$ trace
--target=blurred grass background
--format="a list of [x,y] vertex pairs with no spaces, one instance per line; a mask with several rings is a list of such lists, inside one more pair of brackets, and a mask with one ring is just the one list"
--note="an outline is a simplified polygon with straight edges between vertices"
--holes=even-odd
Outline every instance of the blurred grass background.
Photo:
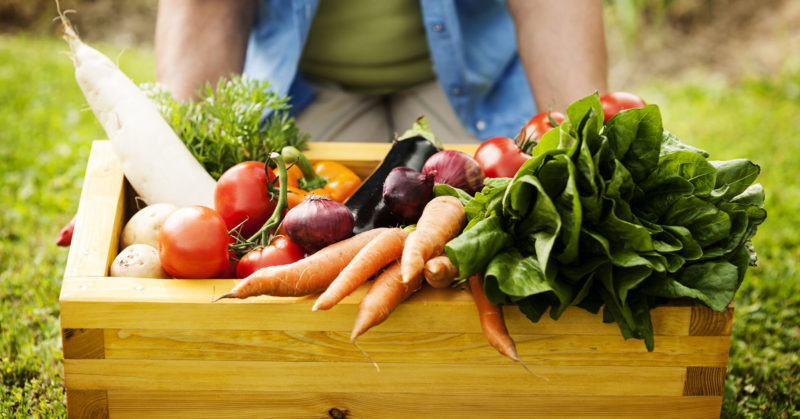
[[[666,127],[687,142],[710,152],[713,159],[749,158],[762,166],[760,181],[766,189],[768,217],[753,241],[759,254],[759,267],[751,269],[735,300],[736,309],[722,417],[800,417],[800,278],[797,271],[800,253],[800,175],[800,87],[800,2],[769,0],[757,5],[745,0],[605,0],[611,88],[633,91],[661,107]],[[58,297],[67,251],[53,245],[57,233],[76,211],[90,140],[105,137],[75,82],[65,43],[55,38],[54,7],[46,0],[10,0],[0,4],[0,178],[0,417],[61,417],[65,414]],[[109,57],[116,58],[121,68],[137,82],[154,80],[152,37],[155,2],[142,0],[119,2],[82,0],[61,3],[81,11],[74,18],[82,34]]]

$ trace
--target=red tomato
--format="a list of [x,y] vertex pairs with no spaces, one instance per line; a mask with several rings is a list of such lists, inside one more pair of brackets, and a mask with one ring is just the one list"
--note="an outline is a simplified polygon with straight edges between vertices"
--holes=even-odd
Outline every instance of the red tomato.
[[560,124],[566,119],[565,115],[559,112],[549,112],[549,119],[548,116],[548,112],[544,111],[537,114],[524,126],[520,133],[519,139],[531,138],[537,140],[548,131],[554,128],[551,122],[550,118],[558,124]]
[[282,236],[277,236],[270,245],[262,249],[254,250],[246,254],[239,260],[236,271],[237,278],[244,278],[261,268],[292,263],[297,261],[305,257],[305,253],[304,249],[287,238]]
[[158,235],[159,256],[163,268],[171,275],[177,278],[211,278],[220,275],[229,265],[228,250],[229,236],[223,219],[215,210],[202,206],[191,206],[178,209],[168,216],[160,228]]
[[230,230],[244,222],[240,232],[243,237],[247,238],[259,230],[274,211],[276,204],[270,197],[267,186],[267,182],[272,182],[275,176],[272,170],[265,170],[265,164],[257,161],[246,161],[229,168],[219,179],[215,189],[215,207],[225,222],[226,228]]
[[634,108],[642,108],[646,106],[645,101],[637,95],[626,92],[613,92],[602,95],[600,99],[603,109],[605,122],[608,122],[614,115],[623,110]]
[[483,170],[486,177],[513,177],[519,169],[531,156],[521,151],[513,139],[506,137],[494,137],[482,143],[476,151],[474,157]]

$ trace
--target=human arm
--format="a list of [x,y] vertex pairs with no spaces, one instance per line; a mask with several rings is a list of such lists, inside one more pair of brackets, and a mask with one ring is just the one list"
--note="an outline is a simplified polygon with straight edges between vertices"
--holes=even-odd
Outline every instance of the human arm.
[[603,22],[602,0],[579,0],[561,1],[535,0],[506,0],[515,25],[519,55],[539,110],[563,110],[572,102],[597,90],[602,94],[607,90],[607,61]]
[[238,0],[234,1],[222,0],[159,0],[155,38],[156,70],[157,81],[167,87],[178,100],[186,100],[192,98],[198,87],[207,82],[216,83],[220,78],[242,72],[248,37],[256,10],[256,0]]

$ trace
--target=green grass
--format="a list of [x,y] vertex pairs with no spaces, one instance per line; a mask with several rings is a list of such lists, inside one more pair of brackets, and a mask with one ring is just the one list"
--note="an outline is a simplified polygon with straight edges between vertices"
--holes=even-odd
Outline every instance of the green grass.
[[[62,53],[67,47],[59,40],[0,37],[0,168],[0,361],[3,388],[0,394],[0,417],[49,417],[65,415],[63,379],[57,301],[67,250],[55,247],[53,241],[60,227],[70,219],[77,207],[82,177],[92,139],[105,137],[74,81],[71,63]],[[759,267],[751,269],[736,299],[736,312],[723,411],[725,417],[800,417],[800,283],[796,263],[800,258],[800,165],[795,161],[800,152],[800,68],[768,78],[751,78],[729,86],[710,77],[698,76],[689,83],[652,82],[638,90],[649,102],[661,105],[666,127],[690,144],[706,149],[715,159],[748,158],[762,165],[760,180],[766,189],[769,217],[754,239],[759,255]],[[153,59],[151,51],[131,50],[119,57],[120,66],[138,82],[153,80]],[[120,52],[113,48],[100,48],[113,58]]]

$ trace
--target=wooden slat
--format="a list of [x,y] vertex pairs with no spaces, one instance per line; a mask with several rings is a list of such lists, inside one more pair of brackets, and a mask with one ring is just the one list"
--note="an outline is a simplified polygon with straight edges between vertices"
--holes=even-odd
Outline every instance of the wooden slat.
[[78,390],[66,389],[67,409],[67,417],[70,419],[91,419],[108,418],[109,416],[107,391],[103,390]]
[[555,396],[505,395],[501,396],[488,394],[464,395],[417,394],[402,392],[396,394],[316,392],[297,391],[275,392],[238,392],[108,391],[111,418],[130,419],[147,418],[151,419],[210,418],[276,418],[293,419],[346,417],[351,418],[407,418],[411,417],[462,418],[548,418],[560,417],[577,418],[634,418],[649,417],[682,419],[718,417],[720,412],[720,397],[711,397],[571,396]]
[[[370,284],[363,286],[332,309],[324,312],[311,312],[315,297],[287,298],[262,296],[245,300],[227,300],[211,303],[212,298],[232,288],[235,280],[168,280],[133,278],[75,278],[62,284],[61,303],[62,328],[96,328],[281,330],[295,331],[302,330],[351,331],[358,304]],[[462,289],[448,289],[440,290],[426,287],[400,306],[385,323],[378,326],[374,330],[416,332],[423,328],[427,331],[449,333],[479,333],[480,327],[476,310],[470,294]],[[506,321],[511,334],[566,334],[619,336],[618,325],[602,323],[602,317],[571,306],[557,321],[545,316],[536,324],[532,323],[514,307],[505,307]],[[656,335],[688,336],[691,311],[691,306],[662,306],[653,310],[651,314]]]
[[686,380],[683,394],[686,396],[723,396],[724,384],[726,376],[726,366],[720,367],[687,367]]
[[[253,361],[291,361],[364,362],[364,356],[349,342],[349,333],[320,331],[291,332],[275,331],[194,330],[106,329],[105,333],[106,357],[110,359],[195,359]],[[654,352],[648,352],[640,340],[624,340],[621,336],[514,335],[520,357],[527,365],[650,366],[726,366],[729,343],[728,337],[685,337],[663,336],[658,338]],[[360,345],[377,362],[440,363],[507,364],[508,360],[491,347],[481,333],[432,333],[428,332],[402,333],[371,331],[359,338]]]
[[101,359],[105,357],[104,338],[104,331],[101,329],[62,329],[62,341],[63,355],[65,359]]
[[692,336],[731,336],[734,313],[734,309],[733,304],[729,305],[725,312],[717,312],[703,305],[695,304],[692,308],[689,334]]
[[505,365],[482,364],[478,369],[474,364],[382,363],[378,372],[366,359],[362,362],[305,362],[142,360],[75,360],[65,359],[64,364],[66,388],[81,390],[86,389],[176,391],[272,391],[288,389],[313,392],[339,391],[361,393],[394,393],[408,391],[436,394],[477,394],[586,395],[682,396],[687,370],[681,367],[561,366],[538,366],[533,370],[538,376],[528,373],[518,364],[510,361]]
[[65,278],[80,276],[105,276],[107,269],[117,252],[118,236],[122,227],[124,210],[123,177],[121,169],[108,141],[95,141],[92,146],[85,176],[78,209],[75,228],[65,270]]

